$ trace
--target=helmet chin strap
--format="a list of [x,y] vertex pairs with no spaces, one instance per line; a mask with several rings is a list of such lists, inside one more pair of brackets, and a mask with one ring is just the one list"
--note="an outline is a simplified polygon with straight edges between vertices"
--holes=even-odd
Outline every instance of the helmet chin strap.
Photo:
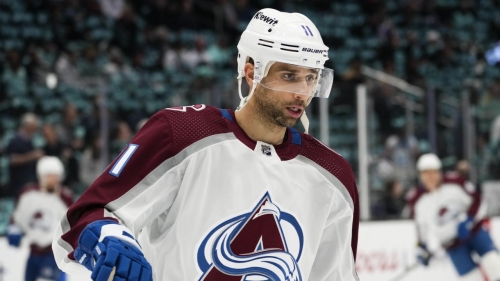
[[257,82],[253,81],[253,84],[251,89],[249,93],[246,97],[243,97],[241,91],[242,77],[238,78],[238,88],[240,99],[240,103],[236,110],[237,111],[241,110],[248,102],[253,94],[256,88]]
[[302,115],[300,118],[300,119],[305,130],[304,133],[307,134],[308,134],[309,125],[310,123],[306,113],[305,108],[311,103],[312,99],[312,97],[310,97],[307,102]]
[[309,120],[306,114],[305,109],[301,117],[300,118],[301,123],[302,121],[303,126],[305,129],[304,133],[307,134],[308,134],[309,124]]

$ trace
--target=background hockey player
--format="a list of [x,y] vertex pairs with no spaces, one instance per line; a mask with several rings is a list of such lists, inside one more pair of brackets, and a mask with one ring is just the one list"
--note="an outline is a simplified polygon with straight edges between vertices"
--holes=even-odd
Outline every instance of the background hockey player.
[[[461,280],[472,281],[480,281],[484,280],[480,267],[489,280],[500,281],[500,258],[497,250],[488,232],[484,229],[483,224],[485,212],[485,207],[481,206],[476,193],[468,193],[464,187],[456,183],[442,183],[441,162],[435,154],[423,154],[417,162],[417,168],[420,174],[419,178],[426,191],[418,200],[415,206],[415,218],[418,230],[420,251],[419,261],[426,265],[429,261],[441,248],[445,249],[459,275]],[[474,252],[480,257],[479,266],[473,259]]]
[[[271,9],[263,9],[256,13],[243,33],[238,46],[238,79],[242,101],[237,112],[200,105],[169,108],[156,113],[141,129],[128,146],[68,211],[62,222],[53,244],[59,268],[72,273],[91,274],[92,280],[155,280],[168,281],[191,280],[315,280],[358,280],[355,270],[359,208],[356,185],[350,166],[342,157],[312,137],[291,128],[301,118],[307,131],[306,107],[313,97],[328,97],[333,81],[333,70],[323,67],[329,53],[315,25],[302,14],[281,12]],[[241,93],[242,80],[249,84],[249,93],[244,99]]]
[[[442,174],[441,183],[453,183],[458,185],[461,187],[473,198],[475,206],[480,207],[481,196],[480,191],[476,186],[476,185],[469,180],[469,166],[468,162],[464,160],[459,160],[456,165],[456,169],[452,171],[443,172]],[[405,196],[406,205],[403,213],[405,218],[414,218],[414,213],[415,205],[418,201],[421,196],[426,193],[426,189],[423,185],[422,181],[419,181],[416,186],[409,189]]]
[[60,184],[63,179],[64,171],[62,162],[56,157],[50,156],[43,156],[38,162],[36,168],[39,183],[26,186],[23,190],[19,198],[13,215],[12,222],[8,230],[8,240],[10,245],[18,247],[24,238],[30,246],[30,255],[26,265],[25,281],[34,281],[39,279],[60,281],[62,273],[57,267],[52,250],[52,238],[59,222],[59,218],[64,215],[69,206],[72,202],[72,193]]

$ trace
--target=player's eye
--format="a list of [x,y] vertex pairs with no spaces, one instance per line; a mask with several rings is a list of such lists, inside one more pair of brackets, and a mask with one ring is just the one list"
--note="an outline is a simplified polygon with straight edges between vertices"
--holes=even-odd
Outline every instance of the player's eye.
[[284,79],[288,81],[293,81],[295,79],[295,75],[291,73],[284,73],[283,76]]
[[305,77],[307,83],[309,84],[314,82],[316,80],[316,76],[314,75],[308,75],[307,77],[306,75],[306,79]]

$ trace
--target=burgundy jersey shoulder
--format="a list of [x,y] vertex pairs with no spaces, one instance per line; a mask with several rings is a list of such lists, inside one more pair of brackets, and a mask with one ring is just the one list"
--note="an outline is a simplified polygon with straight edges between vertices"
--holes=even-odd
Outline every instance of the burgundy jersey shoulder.
[[325,169],[339,180],[348,190],[352,196],[352,192],[357,191],[356,183],[352,169],[349,163],[342,156],[313,137],[306,134],[301,134],[303,140],[303,148],[300,154],[313,161]]
[[479,192],[478,191],[475,185],[471,182],[465,178],[459,173],[454,171],[452,171],[444,173],[443,178],[443,183],[451,183],[456,184],[463,188],[469,195],[474,195]]
[[426,193],[425,189],[422,185],[418,184],[418,185],[411,187],[406,193],[404,198],[405,198],[406,203],[409,208],[410,213],[409,215],[411,219],[413,219],[415,215],[415,206],[418,201],[422,195]]
[[72,205],[74,201],[74,195],[72,191],[67,187],[66,186],[62,186],[61,188],[60,197],[61,199],[65,204],[68,207]]
[[230,132],[230,131],[220,109],[202,104],[197,105],[187,106],[181,106],[163,109],[158,113],[165,117],[170,127],[170,132],[173,139],[174,150],[180,151],[191,144],[208,136]]
[[19,194],[16,201],[19,201],[19,197],[20,198],[25,194],[29,192],[34,191],[40,190],[40,187],[38,183],[30,183],[23,186],[23,187],[19,193]]
[[[74,197],[73,193],[69,188],[65,186],[60,186],[61,190],[59,194],[60,198],[65,204],[65,205],[69,207],[73,202],[73,197]],[[17,200],[19,203],[19,199],[26,194],[33,191],[40,191],[41,189],[40,185],[37,183],[33,183],[25,186],[21,191]]]

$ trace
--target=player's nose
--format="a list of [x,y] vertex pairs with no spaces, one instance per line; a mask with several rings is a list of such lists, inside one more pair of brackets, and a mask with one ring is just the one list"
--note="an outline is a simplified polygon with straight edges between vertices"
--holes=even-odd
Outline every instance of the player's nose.
[[303,104],[308,98],[308,96],[304,93],[305,94],[301,93],[293,93],[293,96],[296,101],[301,101],[300,104]]

